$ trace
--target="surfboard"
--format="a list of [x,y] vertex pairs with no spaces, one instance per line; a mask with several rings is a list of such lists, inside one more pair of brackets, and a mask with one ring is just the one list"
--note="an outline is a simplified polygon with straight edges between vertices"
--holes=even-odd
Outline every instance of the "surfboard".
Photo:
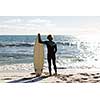
[[44,62],[44,48],[43,44],[39,43],[38,40],[38,36],[35,41],[34,50],[34,68],[36,76],[40,76],[42,74]]

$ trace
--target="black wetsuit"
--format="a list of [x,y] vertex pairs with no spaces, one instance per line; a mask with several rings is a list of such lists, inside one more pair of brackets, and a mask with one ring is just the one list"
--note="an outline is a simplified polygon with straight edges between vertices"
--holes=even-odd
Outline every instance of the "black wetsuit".
[[51,60],[52,60],[55,72],[57,74],[56,60],[56,55],[55,54],[57,51],[57,46],[55,42],[48,40],[50,41],[42,41],[40,37],[39,38],[39,42],[45,44],[46,44],[48,52],[47,54],[48,66],[49,64],[48,68],[49,66],[49,72],[51,76]]

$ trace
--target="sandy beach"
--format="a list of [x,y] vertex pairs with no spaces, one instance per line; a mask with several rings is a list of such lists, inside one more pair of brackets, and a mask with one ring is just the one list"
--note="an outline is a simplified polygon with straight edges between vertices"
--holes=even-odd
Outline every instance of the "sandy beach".
[[36,77],[34,71],[33,64],[15,64],[13,65],[4,65],[0,67],[1,68],[0,71],[0,83],[100,83],[100,69],[93,68],[91,69],[66,69],[64,68],[58,69],[58,75],[56,76],[55,77],[54,72],[52,76],[49,76],[48,71],[48,69],[44,68],[42,75],[40,77]]

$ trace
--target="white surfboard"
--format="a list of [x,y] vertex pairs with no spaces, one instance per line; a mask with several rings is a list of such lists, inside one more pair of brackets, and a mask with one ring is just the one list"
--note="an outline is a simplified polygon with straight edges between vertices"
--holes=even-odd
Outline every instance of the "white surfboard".
[[36,75],[36,76],[40,76],[42,74],[44,62],[44,48],[43,44],[39,43],[38,40],[38,36],[35,42],[34,49],[34,68]]

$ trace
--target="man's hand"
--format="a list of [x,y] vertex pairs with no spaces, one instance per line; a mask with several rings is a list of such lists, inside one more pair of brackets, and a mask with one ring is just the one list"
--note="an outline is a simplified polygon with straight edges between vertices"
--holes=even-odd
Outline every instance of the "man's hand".
[[42,42],[41,37],[39,32],[38,35],[38,40],[40,44]]
[[38,36],[40,36],[40,33],[38,33]]

